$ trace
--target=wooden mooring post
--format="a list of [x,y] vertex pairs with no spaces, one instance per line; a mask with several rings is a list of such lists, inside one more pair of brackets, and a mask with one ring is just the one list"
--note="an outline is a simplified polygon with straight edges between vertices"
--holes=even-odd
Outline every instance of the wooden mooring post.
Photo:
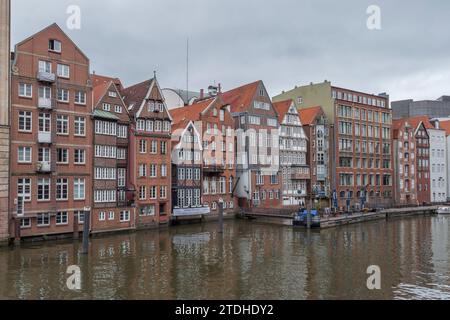
[[82,249],[81,253],[84,254],[88,254],[89,248],[89,243],[90,223],[90,209],[88,210],[85,209],[84,214],[84,219],[83,234],[82,245]]
[[218,204],[219,214],[219,233],[223,233],[224,229],[224,221],[223,223],[224,217],[224,204],[221,200]]

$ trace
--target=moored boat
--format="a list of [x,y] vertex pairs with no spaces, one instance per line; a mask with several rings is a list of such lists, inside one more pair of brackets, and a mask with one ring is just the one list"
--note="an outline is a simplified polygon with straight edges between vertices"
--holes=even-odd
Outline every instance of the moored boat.
[[450,207],[448,206],[441,206],[443,207],[439,207],[437,210],[437,213],[440,214],[450,214]]

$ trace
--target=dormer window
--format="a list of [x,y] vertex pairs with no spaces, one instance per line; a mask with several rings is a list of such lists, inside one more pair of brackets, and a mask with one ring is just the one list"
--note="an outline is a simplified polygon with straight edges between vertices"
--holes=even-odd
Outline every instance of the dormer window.
[[49,51],[60,53],[61,53],[61,42],[57,40],[52,39],[50,40],[49,41]]

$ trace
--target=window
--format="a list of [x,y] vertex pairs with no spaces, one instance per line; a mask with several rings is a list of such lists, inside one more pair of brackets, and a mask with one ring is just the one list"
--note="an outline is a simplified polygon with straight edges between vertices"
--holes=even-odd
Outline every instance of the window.
[[95,190],[94,193],[94,202],[97,203],[112,203],[116,202],[116,197],[117,193],[116,190]]
[[163,142],[165,141],[161,142],[161,151],[160,149],[161,155],[166,155],[167,153],[167,142]]
[[85,150],[83,149],[75,149],[74,152],[74,163],[77,164],[85,164]]
[[125,148],[117,148],[117,159],[121,160],[125,160],[126,158],[127,153],[127,149]]
[[59,200],[67,200],[68,198],[68,179],[66,178],[59,178],[61,179],[57,179],[56,186],[56,199]]
[[50,148],[39,148],[38,153],[38,161],[41,162],[50,162],[51,159],[50,154]]
[[150,153],[153,154],[157,154],[157,150],[158,142],[156,141],[152,141],[151,144],[151,148]]
[[38,201],[46,201],[50,200],[50,179],[48,178],[41,178],[39,179],[38,180]]
[[117,169],[118,177],[118,186],[119,188],[127,186],[126,185],[126,169],[124,168],[119,168]]
[[40,85],[38,94],[39,98],[46,99],[51,99],[51,88],[46,86],[41,86]]
[[68,101],[69,103],[69,90],[60,88],[62,89],[58,89],[58,93],[57,97],[58,101],[67,103]]
[[106,213],[104,212],[99,212],[99,219],[97,220],[101,221],[105,221],[106,219]]
[[61,42],[57,40],[51,39],[53,40],[49,40],[49,50],[51,51],[60,53],[62,48]]
[[74,200],[84,200],[85,198],[85,179],[83,178],[75,178],[74,181]]
[[116,168],[96,167],[95,167],[94,171],[96,180],[116,180]]
[[126,139],[127,137],[128,130],[128,126],[124,125],[118,125],[117,130],[118,131],[117,135],[119,138],[123,138]]
[[114,211],[110,211],[108,214],[108,220],[114,220],[115,218],[115,212]]
[[113,97],[113,98],[117,97],[117,93],[113,91],[109,91],[108,93],[109,97]]
[[161,186],[160,189],[160,198],[162,199],[166,199],[167,197],[167,187],[165,186]]
[[121,211],[120,214],[120,222],[129,222],[130,220],[130,212],[128,211]]
[[77,217],[78,223],[80,224],[84,224],[85,216],[84,212],[82,211],[74,211],[74,216]]
[[32,86],[31,84],[23,83],[19,83],[19,96],[21,97],[32,98]]
[[75,94],[75,103],[78,104],[85,105],[86,103],[86,92],[82,91],[76,91]]
[[17,193],[18,197],[23,197],[24,201],[30,201],[31,199],[31,179],[27,178],[19,178],[18,180],[17,189]]
[[32,153],[32,147],[18,147],[18,162],[21,163],[31,163]]
[[38,120],[38,124],[39,128],[38,127],[39,132],[51,132],[51,115],[46,113],[40,113],[39,116]]
[[146,177],[147,175],[147,165],[145,164],[140,164],[139,167],[139,177]]
[[19,129],[17,129],[21,132],[31,132],[32,130],[32,113],[29,111],[19,111]]
[[30,228],[31,226],[31,219],[29,218],[23,218],[25,219],[21,219],[20,222],[21,223],[20,226],[22,229],[26,228]]
[[147,141],[145,140],[140,140],[139,143],[139,151],[141,154],[145,154],[147,151]]
[[70,76],[70,67],[68,65],[58,64],[57,67],[57,73],[58,77],[67,78],[71,77]]
[[163,164],[161,166],[161,177],[167,177],[167,165]]
[[56,225],[67,225],[68,223],[68,213],[66,212],[57,212],[56,217]]
[[142,200],[146,200],[147,195],[146,186],[140,186],[139,193],[139,199]]
[[57,127],[57,134],[62,135],[68,135],[69,133],[69,119],[67,115],[57,115],[56,125]]
[[157,199],[157,187],[155,186],[151,186],[150,189],[150,199]]
[[57,148],[57,163],[60,164],[67,164],[69,163],[68,158],[68,149],[61,148]]
[[85,136],[85,119],[84,117],[80,117],[76,116],[74,121],[75,133],[73,133],[77,136]]
[[118,105],[115,105],[115,112],[118,113],[122,113],[122,107]]
[[157,165],[153,164],[151,164],[150,167],[150,177],[152,178],[156,178],[157,176]]
[[43,72],[50,73],[52,72],[52,66],[51,62],[47,61],[39,60],[39,64],[38,69],[39,67],[39,72]]
[[109,111],[107,112],[111,111],[111,105],[107,103],[103,103],[103,110],[105,111]]
[[42,213],[37,215],[37,223],[38,227],[47,226],[51,225],[50,224],[50,214],[48,213]]

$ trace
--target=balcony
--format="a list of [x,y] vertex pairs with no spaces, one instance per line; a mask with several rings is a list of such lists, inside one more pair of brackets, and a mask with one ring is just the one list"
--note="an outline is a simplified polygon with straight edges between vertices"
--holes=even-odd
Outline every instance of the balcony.
[[53,99],[45,98],[41,98],[41,96],[38,100],[38,108],[41,109],[48,110],[52,110],[55,105],[54,106],[54,101]]
[[39,71],[37,74],[37,77],[38,81],[49,83],[54,83],[56,80],[56,75],[53,73]]
[[36,167],[36,171],[39,173],[51,173],[51,163],[46,161],[42,162],[38,162]]
[[306,197],[307,195],[307,191],[305,190],[297,190],[296,195],[299,196]]
[[225,166],[223,165],[204,165],[203,168],[203,172],[208,174],[219,174],[224,172],[225,170]]
[[51,132],[39,132],[38,135],[38,143],[43,144],[51,144],[52,142],[52,136]]
[[307,180],[311,179],[310,174],[308,173],[295,173],[291,175],[291,180]]

